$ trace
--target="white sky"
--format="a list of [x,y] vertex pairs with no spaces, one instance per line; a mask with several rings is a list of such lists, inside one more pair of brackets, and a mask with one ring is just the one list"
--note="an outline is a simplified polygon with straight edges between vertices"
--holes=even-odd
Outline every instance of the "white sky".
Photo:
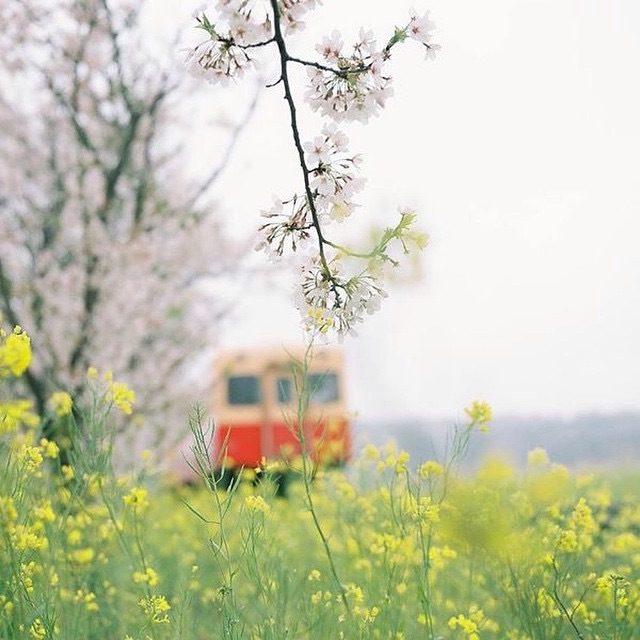
[[[360,328],[358,338],[345,341],[349,370],[349,405],[364,417],[455,416],[473,399],[490,400],[495,413],[560,414],[588,411],[640,410],[640,29],[640,2],[632,0],[446,0],[378,2],[326,0],[309,32],[298,43],[298,51],[310,50],[321,34],[336,28],[355,35],[360,25],[372,27],[382,42],[393,25],[403,23],[410,7],[429,11],[438,28],[436,40],[443,48],[435,62],[424,62],[419,46],[409,42],[392,60],[395,95],[382,115],[365,127],[356,124],[347,128],[353,152],[363,152],[367,187],[358,212],[360,235],[372,224],[392,223],[399,205],[413,205],[432,241],[423,256],[421,281],[392,290],[381,311]],[[260,107],[219,187],[218,198],[240,235],[251,233],[258,223],[257,210],[268,205],[272,194],[290,195],[299,185],[279,86],[263,95]],[[222,345],[256,344],[264,340],[291,344],[299,338],[297,314],[289,302],[287,284],[246,300],[221,339]],[[243,90],[211,88],[212,117],[225,111],[231,118],[242,111]],[[314,137],[320,125],[310,116],[303,121],[305,140]],[[203,148],[208,145],[205,131],[198,133]]]

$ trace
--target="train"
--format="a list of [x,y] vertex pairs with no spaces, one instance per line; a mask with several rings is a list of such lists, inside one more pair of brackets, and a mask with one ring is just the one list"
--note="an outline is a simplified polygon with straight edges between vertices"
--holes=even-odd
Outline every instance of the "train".
[[215,362],[212,414],[216,423],[210,452],[213,466],[227,482],[242,469],[258,469],[270,465],[290,467],[302,453],[319,465],[342,466],[349,461],[353,449],[345,395],[344,354],[339,347],[314,347],[312,357],[308,357],[305,347],[289,348],[273,348],[233,350],[221,352]]

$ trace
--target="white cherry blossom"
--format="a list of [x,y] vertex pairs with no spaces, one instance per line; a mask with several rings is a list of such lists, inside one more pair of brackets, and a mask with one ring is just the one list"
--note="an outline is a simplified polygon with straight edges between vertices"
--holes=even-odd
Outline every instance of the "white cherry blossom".
[[360,41],[354,45],[352,53],[348,56],[344,56],[333,47],[334,40],[325,39],[319,47],[327,64],[331,65],[331,69],[312,67],[308,68],[309,86],[305,97],[314,110],[337,121],[360,121],[366,123],[372,115],[376,115],[384,105],[387,98],[392,95],[391,78],[382,73],[385,60],[383,53],[375,49],[375,43],[368,34],[363,32]]
[[429,14],[425,13],[421,18],[415,13],[411,15],[410,22],[406,31],[408,37],[424,44],[429,44],[432,39],[432,33],[435,29],[435,23],[429,19]]

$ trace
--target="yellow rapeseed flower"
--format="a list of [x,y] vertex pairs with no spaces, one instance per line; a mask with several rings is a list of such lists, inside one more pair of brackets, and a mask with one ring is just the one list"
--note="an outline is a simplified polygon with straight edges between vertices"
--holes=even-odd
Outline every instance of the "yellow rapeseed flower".
[[496,487],[504,486],[513,476],[513,469],[504,461],[497,457],[488,457],[477,471],[477,480],[483,484]]
[[410,507],[409,512],[412,518],[417,522],[428,525],[439,521],[439,515],[440,509],[439,505],[431,503],[431,499],[427,496],[421,496],[417,502],[414,498]]
[[37,506],[33,508],[33,513],[35,517],[42,521],[54,522],[55,518],[55,514],[50,501],[44,498]]
[[9,496],[0,496],[0,527],[8,531],[13,531],[13,524],[16,520],[18,515],[13,498]]
[[372,461],[376,461],[380,458],[380,453],[379,448],[370,443],[363,448],[362,455],[365,460]]
[[81,530],[77,528],[74,528],[67,532],[67,540],[69,544],[76,545],[80,543],[82,539],[82,534]]
[[547,470],[545,466],[543,473],[537,473],[528,478],[525,483],[525,489],[528,496],[535,505],[552,506],[560,501],[568,492],[570,488],[570,481],[568,469],[562,465],[554,464]]
[[540,447],[536,447],[528,452],[527,457],[527,462],[529,466],[544,466],[550,463],[549,457],[546,450]]
[[556,543],[557,550],[568,553],[572,552],[576,550],[578,546],[578,539],[577,535],[575,531],[571,529],[561,530]]
[[133,573],[133,581],[137,583],[145,583],[150,586],[154,586],[158,584],[158,576],[155,570],[151,567],[147,567],[143,572],[137,571]]
[[30,339],[20,326],[16,326],[11,334],[7,336],[5,332],[0,329],[0,377],[4,377],[10,375],[17,376],[21,375],[28,366],[31,360],[31,352]]
[[56,443],[45,438],[42,438],[39,443],[43,456],[47,458],[56,459],[59,454],[59,448]]
[[432,460],[427,460],[420,465],[417,470],[419,476],[424,479],[434,476],[442,475],[444,473],[444,469],[443,465],[436,461]]
[[449,628],[454,629],[457,627],[461,628],[464,632],[469,640],[479,640],[478,627],[476,623],[462,614],[460,614],[456,617],[451,617],[448,622]]
[[256,512],[261,512],[265,514],[269,513],[270,509],[269,505],[266,502],[261,496],[257,496],[252,494],[245,497],[245,506],[250,510]]
[[4,402],[0,402],[0,434],[15,431],[19,425],[23,425],[27,427],[34,427],[38,425],[39,421],[39,417],[32,411],[32,404],[29,400],[20,399]]
[[370,608],[368,607],[354,606],[353,612],[355,615],[360,617],[360,625],[361,632],[366,625],[372,624],[375,620],[380,611],[378,607],[374,606]]
[[73,560],[79,564],[87,564],[92,562],[95,556],[95,552],[93,548],[89,547],[85,548],[79,549],[73,551],[69,554],[72,560]]
[[96,594],[90,591],[85,591],[82,589],[78,589],[75,594],[74,598],[74,602],[79,603],[83,603],[87,611],[96,612],[100,609],[96,601]]
[[39,534],[39,530],[33,526],[19,525],[10,529],[11,543],[18,549],[22,551],[27,550],[36,550],[48,548],[48,539],[44,536]]
[[[364,600],[364,595],[361,587],[353,583],[349,583],[346,587],[346,596],[354,603],[362,603]],[[339,602],[340,596],[335,597]]]
[[149,504],[148,498],[148,493],[146,489],[142,487],[133,487],[129,493],[123,497],[124,504],[131,506],[135,509],[142,509],[146,508]]
[[404,473],[407,469],[407,465],[410,457],[407,451],[402,450],[398,454],[395,463],[394,468],[395,474],[400,474]]
[[40,448],[27,445],[23,445],[19,451],[18,455],[18,459],[26,472],[34,472],[39,468],[43,461],[43,457]]
[[484,611],[476,605],[471,605],[469,609],[469,619],[476,623],[479,629],[486,631],[498,631],[499,627],[497,623],[491,619],[485,616]]
[[125,383],[121,382],[109,381],[107,389],[107,397],[119,410],[128,415],[132,413],[132,405],[135,400],[135,393]]
[[488,424],[492,418],[492,413],[490,405],[486,402],[474,400],[469,407],[465,408],[465,412],[469,419],[471,425],[478,425],[481,431],[488,431]]
[[44,640],[47,636],[47,632],[40,618],[36,618],[30,626],[29,631],[30,637],[34,640]]
[[14,609],[14,605],[12,601],[8,600],[5,595],[0,595],[0,611],[4,612],[5,614],[10,615]]
[[62,391],[54,391],[51,395],[48,401],[49,406],[56,416],[62,417],[70,414],[74,402],[68,392]]
[[455,550],[445,545],[442,547],[431,546],[429,550],[429,564],[435,569],[442,569],[445,565],[445,561],[451,559],[455,559],[458,555]]
[[171,607],[164,596],[160,595],[153,595],[149,597],[141,599],[138,604],[145,612],[149,617],[153,623],[169,623],[169,618],[166,612],[171,609]]
[[74,478],[75,473],[74,472],[73,467],[69,465],[62,465],[61,468],[61,472],[64,479],[67,482]]

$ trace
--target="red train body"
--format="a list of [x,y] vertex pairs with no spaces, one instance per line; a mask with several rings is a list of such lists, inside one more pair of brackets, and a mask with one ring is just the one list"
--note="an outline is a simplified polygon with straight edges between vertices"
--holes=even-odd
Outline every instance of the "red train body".
[[[213,404],[212,410],[216,425],[211,454],[215,467],[228,469],[253,468],[265,461],[291,460],[300,455],[303,446],[310,457],[324,464],[344,464],[351,456],[351,439],[344,396],[344,369],[342,352],[334,348],[318,348],[306,366],[302,365],[303,350],[268,349],[265,350],[223,352],[217,360]],[[302,392],[304,404],[302,431],[298,425],[299,397]]]

